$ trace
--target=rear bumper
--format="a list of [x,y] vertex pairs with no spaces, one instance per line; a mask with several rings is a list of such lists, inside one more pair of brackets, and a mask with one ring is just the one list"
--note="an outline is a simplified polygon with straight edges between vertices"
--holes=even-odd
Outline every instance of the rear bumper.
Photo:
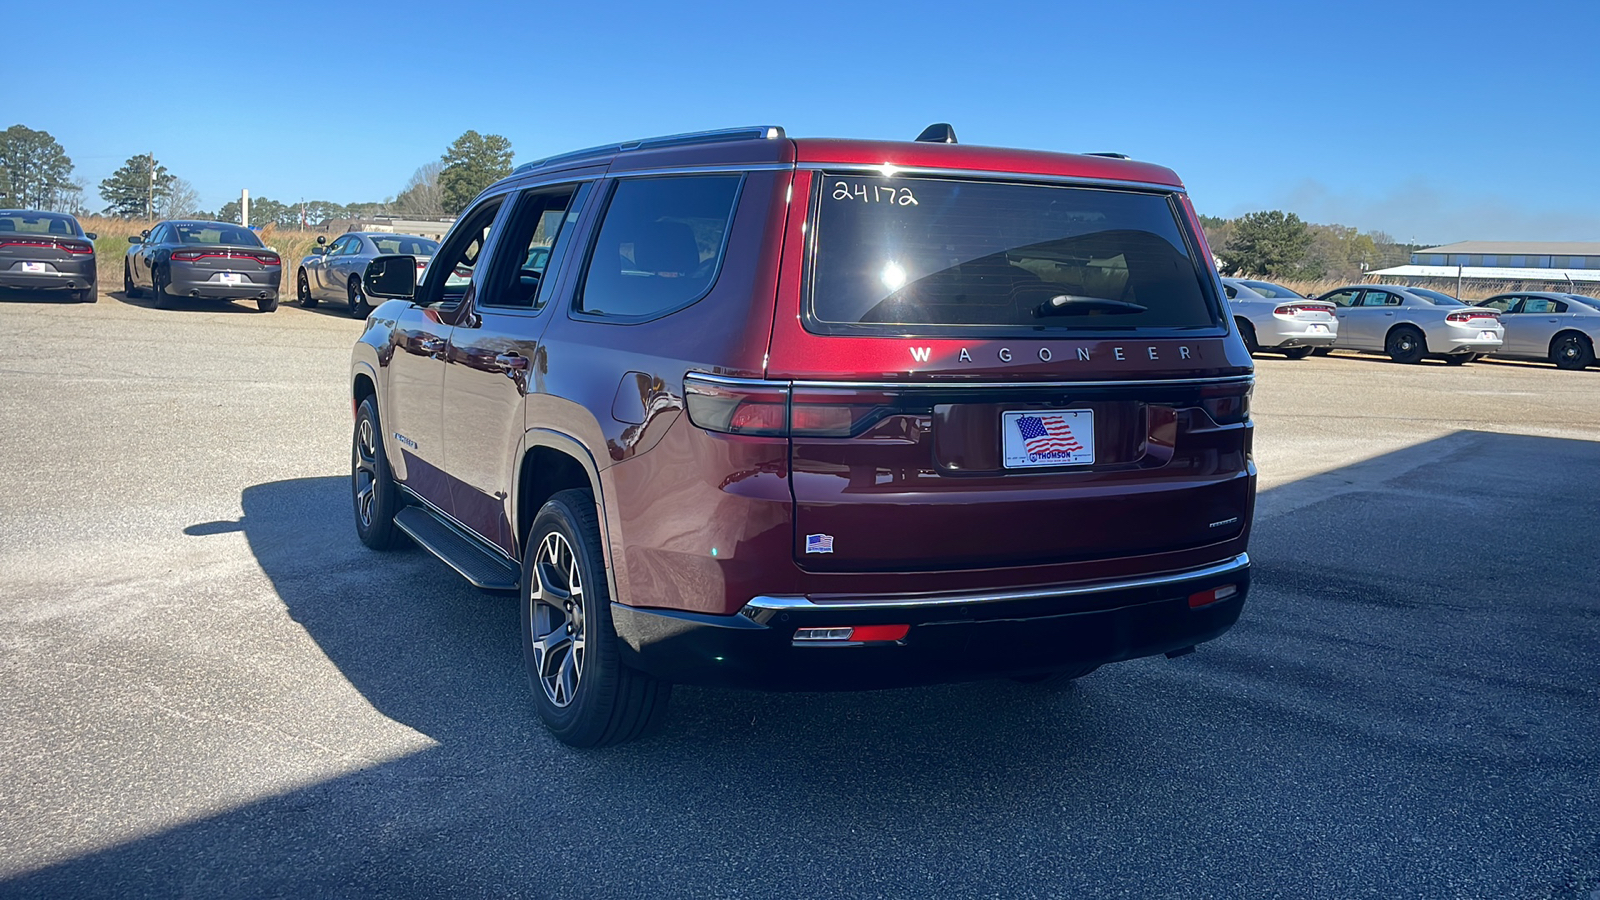
[[[1181,650],[1221,635],[1237,621],[1249,588],[1249,558],[1241,555],[1204,568],[1140,579],[995,594],[881,596],[846,602],[814,602],[804,597],[757,597],[739,615],[725,616],[636,608],[613,602],[611,612],[626,664],[674,683],[790,690],[869,689],[1040,673],[1087,664],[1100,664]],[[908,624],[904,640],[881,643],[829,644],[794,642],[796,629]],[[1231,583],[1238,591],[1225,599],[1193,609],[1189,596]]]
[[96,284],[95,274],[92,270],[88,272],[61,271],[42,273],[27,273],[16,271],[0,271],[0,288],[20,290],[78,290],[94,288]]
[[1325,331],[1312,331],[1308,325],[1286,322],[1274,318],[1270,323],[1256,326],[1258,345],[1264,348],[1278,349],[1300,347],[1328,347],[1333,345],[1337,336],[1334,323],[1327,323]]
[[174,265],[169,269],[171,280],[166,286],[167,292],[172,296],[226,299],[244,299],[271,298],[277,295],[281,279],[281,271],[270,275],[263,273],[252,273],[250,277],[260,280],[235,285],[225,284],[210,280],[216,272],[207,270],[185,271],[184,267]]

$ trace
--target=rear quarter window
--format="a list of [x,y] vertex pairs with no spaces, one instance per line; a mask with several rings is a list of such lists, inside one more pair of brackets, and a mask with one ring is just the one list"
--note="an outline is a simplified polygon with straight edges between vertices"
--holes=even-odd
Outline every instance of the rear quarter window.
[[721,174],[624,179],[615,184],[592,249],[576,311],[583,314],[632,320],[652,318],[680,309],[704,297],[716,280],[743,176]]
[[1219,320],[1201,269],[1196,265],[1173,199],[1166,194],[1086,187],[828,173],[817,188],[806,326],[819,333],[1007,335],[1106,330],[1215,328]]

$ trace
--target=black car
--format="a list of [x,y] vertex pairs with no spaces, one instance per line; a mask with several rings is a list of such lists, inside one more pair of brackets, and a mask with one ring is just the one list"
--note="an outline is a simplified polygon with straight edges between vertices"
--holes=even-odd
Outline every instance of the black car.
[[148,287],[157,307],[165,307],[178,297],[227,300],[254,299],[262,313],[277,309],[282,261],[276,252],[264,246],[254,231],[236,224],[209,221],[177,220],[162,222],[140,236],[132,236],[124,268],[124,292],[136,298]]
[[97,235],[84,232],[75,218],[66,214],[40,211],[0,210],[0,289],[67,291],[73,300],[93,303],[97,298],[96,259],[93,241]]

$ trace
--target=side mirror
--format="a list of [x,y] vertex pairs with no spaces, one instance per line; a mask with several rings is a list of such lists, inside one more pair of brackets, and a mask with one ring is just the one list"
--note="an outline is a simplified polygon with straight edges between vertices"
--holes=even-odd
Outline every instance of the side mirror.
[[324,235],[317,235],[316,242],[319,247],[326,244],[327,240]]
[[369,297],[380,299],[413,299],[416,292],[416,281],[417,261],[414,255],[386,255],[376,257],[367,265],[363,278],[364,290]]
[[92,232],[85,232],[85,238],[91,241],[97,240],[97,234]]
[[139,236],[130,236],[128,239],[129,245],[135,245],[143,243],[143,237]]
[[310,249],[310,255],[321,256],[327,252],[325,247],[319,246],[315,246]]

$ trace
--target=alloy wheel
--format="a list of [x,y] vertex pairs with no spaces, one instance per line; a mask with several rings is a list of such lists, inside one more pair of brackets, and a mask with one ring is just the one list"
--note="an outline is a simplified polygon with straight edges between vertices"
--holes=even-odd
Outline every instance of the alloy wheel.
[[573,702],[582,677],[585,646],[584,592],[578,559],[567,539],[560,532],[549,532],[540,543],[534,560],[531,630],[536,676],[548,700],[557,708],[565,708]]
[[371,419],[363,417],[357,429],[355,486],[357,514],[363,528],[370,528],[373,523],[373,508],[376,496],[377,476],[377,453],[375,433]]

